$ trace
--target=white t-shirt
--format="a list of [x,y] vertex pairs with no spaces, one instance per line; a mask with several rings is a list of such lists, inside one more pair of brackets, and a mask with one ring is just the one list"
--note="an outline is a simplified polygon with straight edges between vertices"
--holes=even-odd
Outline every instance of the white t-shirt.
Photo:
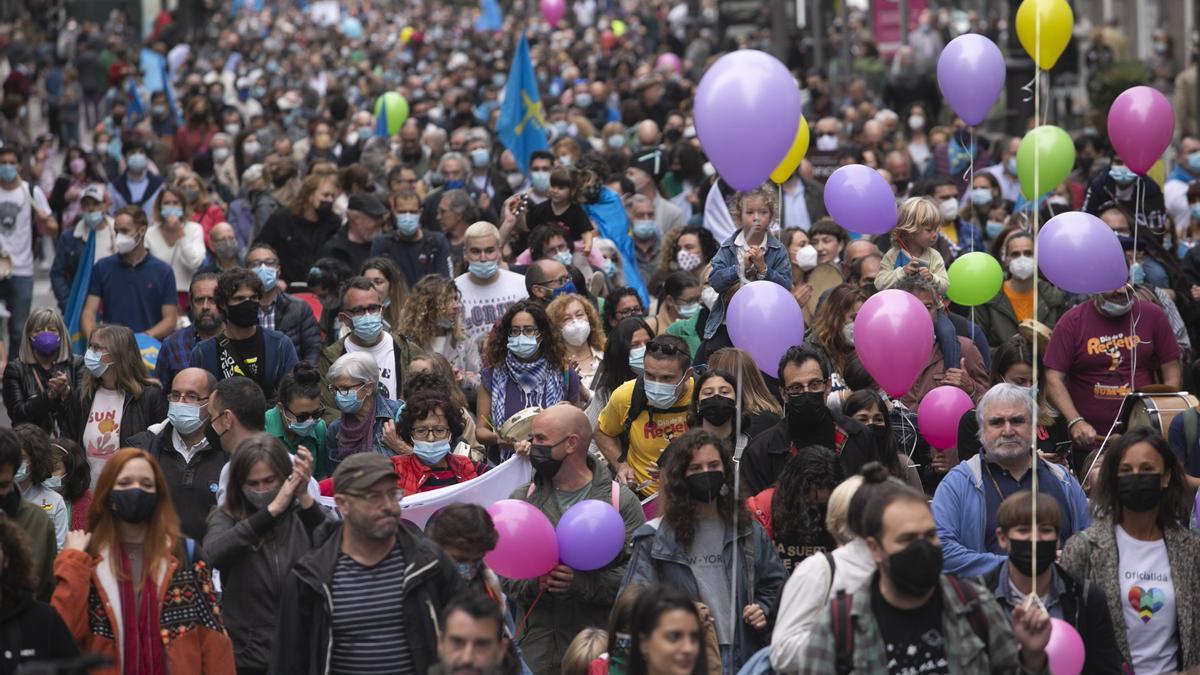
[[105,463],[120,447],[120,427],[122,419],[125,396],[124,392],[99,386],[96,391],[86,422],[83,435],[84,446],[92,472],[93,488]]
[[145,243],[151,255],[169,264],[174,272],[177,290],[185,292],[189,290],[192,277],[203,263],[206,255],[203,229],[200,224],[193,222],[184,223],[182,236],[172,245],[168,245],[158,224],[149,227],[145,236]]
[[523,276],[507,270],[500,269],[496,280],[486,285],[479,285],[466,273],[456,277],[455,282],[461,294],[461,306],[464,326],[470,339],[477,341],[488,334],[493,326],[513,304],[528,297]]
[[50,213],[49,204],[41,188],[21,182],[14,191],[0,188],[0,250],[12,258],[13,276],[33,276],[33,253],[32,249],[33,229],[33,212],[29,199],[30,191],[40,210],[44,213]]
[[367,347],[360,347],[347,337],[344,343],[346,353],[364,352],[370,355],[378,365],[379,371],[379,392],[383,397],[395,400],[399,397],[397,374],[395,370],[394,342],[386,332],[375,346]]
[[70,526],[67,506],[61,495],[39,484],[32,484],[29,489],[22,492],[21,496],[24,501],[39,507],[49,516],[55,528],[57,550],[61,550],[64,546],[66,534]]
[[1176,621],[1176,599],[1165,540],[1143,541],[1132,538],[1118,524],[1115,529],[1119,564],[1118,576],[1125,628],[1135,673],[1155,673],[1174,672],[1177,667],[1177,653],[1179,646]]

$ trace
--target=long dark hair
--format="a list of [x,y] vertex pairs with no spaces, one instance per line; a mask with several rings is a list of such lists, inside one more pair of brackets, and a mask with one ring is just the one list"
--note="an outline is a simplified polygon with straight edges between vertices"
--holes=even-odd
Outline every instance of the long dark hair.
[[[899,461],[895,435],[891,428],[890,423],[884,422],[888,428],[887,444],[881,448],[878,443],[871,443],[872,451],[867,461],[877,461],[884,465],[891,474],[899,478],[904,478],[904,471]],[[863,389],[855,392],[849,396],[843,404],[843,414],[847,417],[852,417],[856,412],[869,409],[873,407],[878,409],[887,420],[887,411],[885,403],[879,395],[870,389]],[[872,429],[871,433],[874,441],[874,433]]]
[[[632,296],[637,299],[644,316],[646,308],[642,302],[637,291],[631,288],[626,287],[622,287],[613,290],[606,299],[602,317],[604,325],[607,331],[616,317],[616,309],[621,299]],[[614,326],[611,333],[615,333],[616,328]],[[612,334],[608,338],[612,340]]]
[[[693,396],[689,406],[689,413],[687,421],[688,428],[700,428],[703,421],[699,414],[700,392],[706,382],[715,377],[721,378],[735,388],[735,401],[736,399],[736,378],[727,371],[719,368],[707,368],[698,378],[693,389]],[[749,426],[749,415],[743,402],[742,428],[744,434]],[[736,426],[736,418],[734,421]]]
[[660,491],[663,501],[663,519],[675,532],[675,538],[685,550],[690,549],[694,539],[697,519],[695,508],[689,495],[685,480],[687,467],[698,450],[709,445],[715,447],[722,461],[725,483],[716,501],[720,518],[727,523],[736,516],[739,527],[749,519],[743,502],[734,495],[734,475],[735,469],[730,451],[726,443],[715,435],[702,429],[692,429],[672,441],[663,452],[660,458],[662,480]]
[[840,462],[832,450],[822,446],[812,445],[800,449],[788,459],[779,477],[771,506],[773,537],[776,541],[793,541],[799,539],[811,539],[813,534],[825,529],[823,514],[809,503],[809,494],[823,490],[833,490],[844,478]]
[[630,317],[622,320],[608,337],[602,362],[596,374],[593,390],[597,392],[612,392],[625,382],[636,379],[637,375],[629,365],[630,342],[634,333],[643,329],[651,340],[656,334],[642,318]]
[[509,332],[516,314],[522,312],[530,314],[540,333],[540,342],[538,346],[538,354],[546,359],[549,369],[560,370],[566,367],[565,351],[560,332],[551,323],[544,309],[539,304],[526,300],[514,304],[508,309],[500,320],[496,322],[487,338],[482,355],[485,367],[492,368],[503,366],[508,352],[507,347]]
[[219,508],[236,521],[240,521],[249,517],[259,509],[250,503],[243,494],[242,488],[253,467],[260,462],[267,464],[277,475],[281,487],[293,469],[288,453],[281,440],[276,437],[265,434],[258,434],[244,441],[236,450],[230,463],[225,503]]
[[669,584],[656,584],[642,591],[634,604],[633,613],[631,652],[629,658],[628,675],[648,675],[648,666],[641,652],[641,645],[650,637],[663,615],[670,611],[685,611],[696,619],[699,644],[697,657],[691,675],[702,675],[708,672],[704,636],[703,623],[693,600],[677,587]]
[[84,495],[90,489],[91,479],[91,469],[83,449],[77,442],[65,437],[51,438],[51,447],[64,456],[62,460],[65,472],[62,481],[62,497],[68,502],[74,502]]
[[1181,464],[1161,434],[1149,428],[1139,428],[1123,434],[1103,456],[1098,482],[1091,495],[1092,514],[1098,518],[1110,518],[1118,524],[1123,518],[1123,509],[1118,498],[1117,483],[1119,466],[1127,450],[1136,444],[1147,443],[1158,452],[1164,465],[1164,470],[1170,478],[1157,513],[1156,524],[1163,529],[1178,527],[1189,518],[1189,510],[1186,495],[1186,482]]

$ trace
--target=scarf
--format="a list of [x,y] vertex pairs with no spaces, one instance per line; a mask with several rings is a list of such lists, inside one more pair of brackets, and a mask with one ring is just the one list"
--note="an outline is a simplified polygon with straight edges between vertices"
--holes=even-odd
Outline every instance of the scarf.
[[343,459],[353,454],[372,451],[374,439],[373,431],[378,393],[374,393],[370,398],[369,404],[365,401],[363,407],[355,415],[342,414],[340,430],[338,435],[337,454],[339,459]]
[[551,369],[544,356],[532,362],[523,362],[508,352],[504,366],[492,368],[491,395],[491,414],[493,428],[498,429],[507,418],[506,409],[506,394],[507,384],[510,378],[517,384],[524,394],[524,404],[521,409],[536,406],[545,408],[564,400],[563,383],[557,373]]
[[121,574],[125,578],[118,581],[121,609],[121,618],[124,631],[121,660],[123,673],[127,675],[165,675],[166,671],[160,633],[157,587],[153,577],[153,571],[145,567],[150,561],[144,561],[143,569],[144,581],[140,595],[135,598],[135,581],[131,580],[130,562],[122,546],[116,549],[119,557]]

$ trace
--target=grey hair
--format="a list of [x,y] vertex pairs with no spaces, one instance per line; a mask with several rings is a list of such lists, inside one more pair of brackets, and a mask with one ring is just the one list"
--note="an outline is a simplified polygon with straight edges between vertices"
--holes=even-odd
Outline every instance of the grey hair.
[[993,386],[981,397],[976,407],[975,414],[978,427],[978,437],[982,444],[986,415],[986,410],[990,407],[997,404],[1020,404],[1026,407],[1027,417],[1031,424],[1035,424],[1037,417],[1035,400],[1028,389],[1009,383],[1001,383]]
[[455,189],[444,192],[444,197],[448,198],[448,209],[463,216],[463,220],[467,222],[473,222],[478,220],[479,215],[474,202],[466,191],[462,189]]
[[363,352],[351,352],[343,355],[333,362],[327,373],[327,381],[332,382],[343,377],[349,378],[359,382],[377,384],[378,380],[379,367],[375,360],[370,354]]
[[936,284],[932,280],[926,279],[918,275],[903,276],[896,284],[893,288],[915,295],[919,292],[928,292],[935,301],[941,299],[941,294]]
[[487,131],[481,128],[476,127],[468,131],[467,136],[467,142],[481,141],[484,143],[484,147],[490,152],[492,151],[492,144],[491,139]]
[[464,155],[458,152],[451,151],[443,154],[438,163],[437,168],[440,173],[444,173],[444,167],[446,162],[450,160],[454,160],[459,162],[461,167],[465,171],[469,170],[470,164]]
[[653,205],[654,200],[642,194],[634,194],[626,199],[625,206],[627,211],[632,212],[635,207],[640,204],[648,204]]

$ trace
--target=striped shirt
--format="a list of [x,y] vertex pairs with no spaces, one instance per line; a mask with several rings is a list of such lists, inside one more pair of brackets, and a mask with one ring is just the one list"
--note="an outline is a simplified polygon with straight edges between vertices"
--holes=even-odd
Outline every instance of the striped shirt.
[[372,675],[387,673],[416,675],[409,652],[404,622],[403,593],[405,578],[405,561],[401,548],[397,545],[385,558],[373,567],[365,567],[344,553],[339,553],[332,583],[332,618],[333,640],[331,672],[347,675]]

